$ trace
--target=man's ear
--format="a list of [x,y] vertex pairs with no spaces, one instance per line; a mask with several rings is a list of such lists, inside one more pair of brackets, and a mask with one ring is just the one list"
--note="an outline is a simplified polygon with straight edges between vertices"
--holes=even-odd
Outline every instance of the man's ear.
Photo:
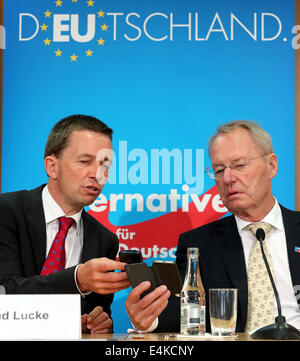
[[268,156],[268,162],[269,174],[271,179],[275,177],[277,173],[278,169],[278,161],[277,156],[273,153]]
[[49,156],[47,156],[44,160],[44,164],[47,175],[52,179],[55,180],[57,179],[57,163],[58,159],[53,155]]

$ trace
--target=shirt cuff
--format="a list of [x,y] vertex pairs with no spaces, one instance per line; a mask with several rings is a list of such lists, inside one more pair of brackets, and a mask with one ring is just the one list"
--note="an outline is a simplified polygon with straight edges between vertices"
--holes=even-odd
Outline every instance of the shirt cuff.
[[81,295],[82,296],[84,297],[90,294],[93,291],[90,291],[82,292],[79,287],[77,283],[77,271],[78,267],[82,264],[78,264],[75,269],[74,274],[74,278],[76,286],[78,290]]
[[[144,330],[140,330],[136,328],[132,329],[128,329],[127,332],[130,333],[149,333],[154,331],[158,326],[158,318],[156,318],[153,322],[151,326],[148,329]],[[132,325],[134,324],[131,321]]]

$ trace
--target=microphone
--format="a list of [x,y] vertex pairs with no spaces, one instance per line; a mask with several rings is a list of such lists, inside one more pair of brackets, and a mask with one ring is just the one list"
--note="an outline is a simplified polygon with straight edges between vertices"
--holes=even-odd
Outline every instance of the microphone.
[[291,325],[287,324],[285,318],[282,314],[280,299],[279,295],[277,291],[269,265],[263,248],[263,242],[265,238],[265,233],[262,228],[258,228],[256,232],[256,237],[260,244],[262,255],[267,271],[274,293],[277,305],[278,315],[275,319],[275,323],[263,327],[255,331],[251,336],[252,338],[257,339],[275,339],[279,340],[296,339],[300,339],[300,331]]

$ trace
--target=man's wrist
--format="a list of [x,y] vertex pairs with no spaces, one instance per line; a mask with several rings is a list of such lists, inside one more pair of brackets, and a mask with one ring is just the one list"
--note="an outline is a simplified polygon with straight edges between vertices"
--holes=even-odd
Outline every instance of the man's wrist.
[[133,322],[131,320],[132,326],[133,324],[134,329],[128,329],[127,332],[130,333],[149,333],[154,331],[158,326],[158,318],[156,318],[153,322],[151,326],[145,330],[140,330],[134,326]]
[[79,267],[83,264],[78,264],[75,269],[74,274],[74,278],[76,286],[78,290],[83,297],[91,293],[91,291],[87,290],[81,290],[80,288],[78,279],[77,274]]

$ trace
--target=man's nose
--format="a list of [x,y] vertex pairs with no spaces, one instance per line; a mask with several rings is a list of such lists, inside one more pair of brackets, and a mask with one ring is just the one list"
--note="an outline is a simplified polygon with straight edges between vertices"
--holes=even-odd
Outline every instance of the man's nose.
[[89,167],[89,177],[92,178],[96,178],[97,172],[99,165],[97,162],[92,162]]
[[99,185],[105,185],[109,177],[109,167],[102,165],[101,167],[101,165],[97,168],[96,179]]
[[223,177],[224,182],[227,184],[234,182],[236,179],[236,177],[234,172],[228,165],[226,168],[225,166]]

